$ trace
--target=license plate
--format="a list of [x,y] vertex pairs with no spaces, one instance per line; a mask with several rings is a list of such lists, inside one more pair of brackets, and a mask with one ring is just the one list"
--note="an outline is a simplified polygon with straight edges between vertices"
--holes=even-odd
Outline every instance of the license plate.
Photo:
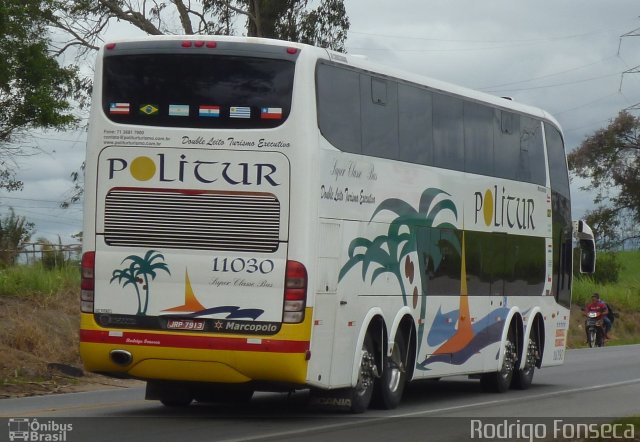
[[205,322],[204,320],[184,319],[169,319],[167,323],[167,329],[190,330],[194,330],[199,331],[204,330]]

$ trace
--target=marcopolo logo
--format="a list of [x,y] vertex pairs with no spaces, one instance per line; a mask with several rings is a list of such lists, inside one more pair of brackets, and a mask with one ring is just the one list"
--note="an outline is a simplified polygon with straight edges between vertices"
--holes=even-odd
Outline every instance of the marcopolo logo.
[[183,154],[178,156],[163,154],[158,154],[152,157],[148,156],[139,156],[131,160],[120,158],[108,158],[108,179],[113,179],[123,174],[128,174],[137,181],[149,181],[153,179],[163,182],[190,182],[194,181],[209,184],[221,181],[233,185],[262,185],[279,186],[276,176],[278,168],[273,164],[268,163],[228,162],[190,160]]
[[520,230],[531,230],[535,229],[534,219],[535,201],[531,198],[510,194],[503,186],[500,190],[497,185],[490,189],[486,189],[485,192],[475,192],[475,223],[478,224],[479,218],[488,227],[492,225],[496,227],[508,226],[510,228],[516,228]]

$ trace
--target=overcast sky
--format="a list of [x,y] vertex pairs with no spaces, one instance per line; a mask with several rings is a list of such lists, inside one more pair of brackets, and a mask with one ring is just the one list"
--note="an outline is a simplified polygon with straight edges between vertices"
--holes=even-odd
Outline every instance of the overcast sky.
[[[347,42],[348,53],[363,55],[376,62],[501,96],[509,96],[517,101],[545,109],[557,118],[563,128],[568,151],[577,147],[586,136],[603,127],[623,109],[640,103],[640,73],[621,73],[640,69],[640,2],[636,0],[404,0],[400,1],[344,0],[351,25]],[[0,193],[0,212],[4,214],[9,206],[37,224],[35,237],[43,236],[56,241],[59,233],[64,244],[74,242],[69,236],[83,229],[81,204],[66,210],[57,207],[71,190],[70,174],[78,169],[84,158],[84,132],[78,131],[61,134],[38,134],[33,139],[46,153],[20,160],[19,176],[26,184],[22,192]],[[573,218],[580,217],[591,205],[591,198],[573,183]],[[122,36],[124,28],[111,26],[112,36]],[[139,31],[129,29],[130,36],[141,35]],[[637,36],[619,37],[636,30]]]

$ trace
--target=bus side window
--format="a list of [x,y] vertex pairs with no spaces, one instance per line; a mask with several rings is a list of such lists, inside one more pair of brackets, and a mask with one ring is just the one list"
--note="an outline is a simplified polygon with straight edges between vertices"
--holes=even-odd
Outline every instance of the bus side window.
[[433,134],[434,156],[434,166],[455,170],[464,170],[464,141],[463,118],[463,100],[454,97],[442,94],[434,94],[433,107]]
[[516,114],[504,111],[497,111],[497,119],[495,120],[494,131],[495,136],[494,147],[494,167],[495,175],[499,177],[514,180],[521,180],[517,175],[520,156],[520,116]]
[[432,95],[429,91],[410,85],[398,84],[399,128],[399,160],[418,164],[429,165],[433,164],[432,110]]
[[360,76],[356,71],[320,63],[317,68],[317,93],[318,125],[323,136],[334,146],[344,152],[361,153],[362,138],[360,107]]
[[542,185],[546,185],[546,177],[544,153],[544,149],[542,137],[541,121],[526,117],[521,117],[520,150],[520,157],[518,167],[518,177],[522,180],[536,184]]
[[544,127],[546,140],[549,169],[549,178],[551,186],[553,255],[553,271],[552,290],[559,304],[569,307],[571,298],[570,284],[572,268],[571,264],[572,256],[571,249],[572,233],[572,225],[570,203],[570,193],[566,159],[562,137],[559,130],[545,122]]
[[465,158],[464,170],[468,172],[490,176],[494,174],[494,157],[493,153],[494,137],[493,126],[494,110],[490,107],[472,102],[464,102],[464,132]]
[[398,109],[397,82],[380,78],[373,77],[367,74],[360,74],[360,101],[362,117],[362,154],[381,158],[398,159]]

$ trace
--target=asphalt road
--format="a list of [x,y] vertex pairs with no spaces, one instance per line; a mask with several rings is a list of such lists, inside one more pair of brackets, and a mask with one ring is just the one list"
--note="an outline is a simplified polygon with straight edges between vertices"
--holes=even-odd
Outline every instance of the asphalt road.
[[[578,435],[578,423],[597,423],[592,429],[606,433],[613,418],[633,415],[640,416],[640,345],[568,351],[565,364],[536,371],[532,387],[526,391],[510,391],[504,394],[482,393],[478,381],[461,377],[410,384],[399,408],[389,411],[371,410],[362,415],[338,414],[307,409],[306,404],[307,395],[304,391],[292,395],[258,393],[248,405],[221,405],[199,404],[183,409],[169,409],[154,401],[144,401],[144,388],[133,388],[15,399],[0,399],[0,421],[12,425],[8,418],[29,418],[41,434],[59,435],[59,440],[74,441],[242,441],[246,440],[311,441],[417,441],[504,440],[502,430],[507,440],[544,440],[559,440]],[[627,427],[617,427],[618,436],[631,436]],[[0,428],[0,440],[9,440],[9,432]]]

